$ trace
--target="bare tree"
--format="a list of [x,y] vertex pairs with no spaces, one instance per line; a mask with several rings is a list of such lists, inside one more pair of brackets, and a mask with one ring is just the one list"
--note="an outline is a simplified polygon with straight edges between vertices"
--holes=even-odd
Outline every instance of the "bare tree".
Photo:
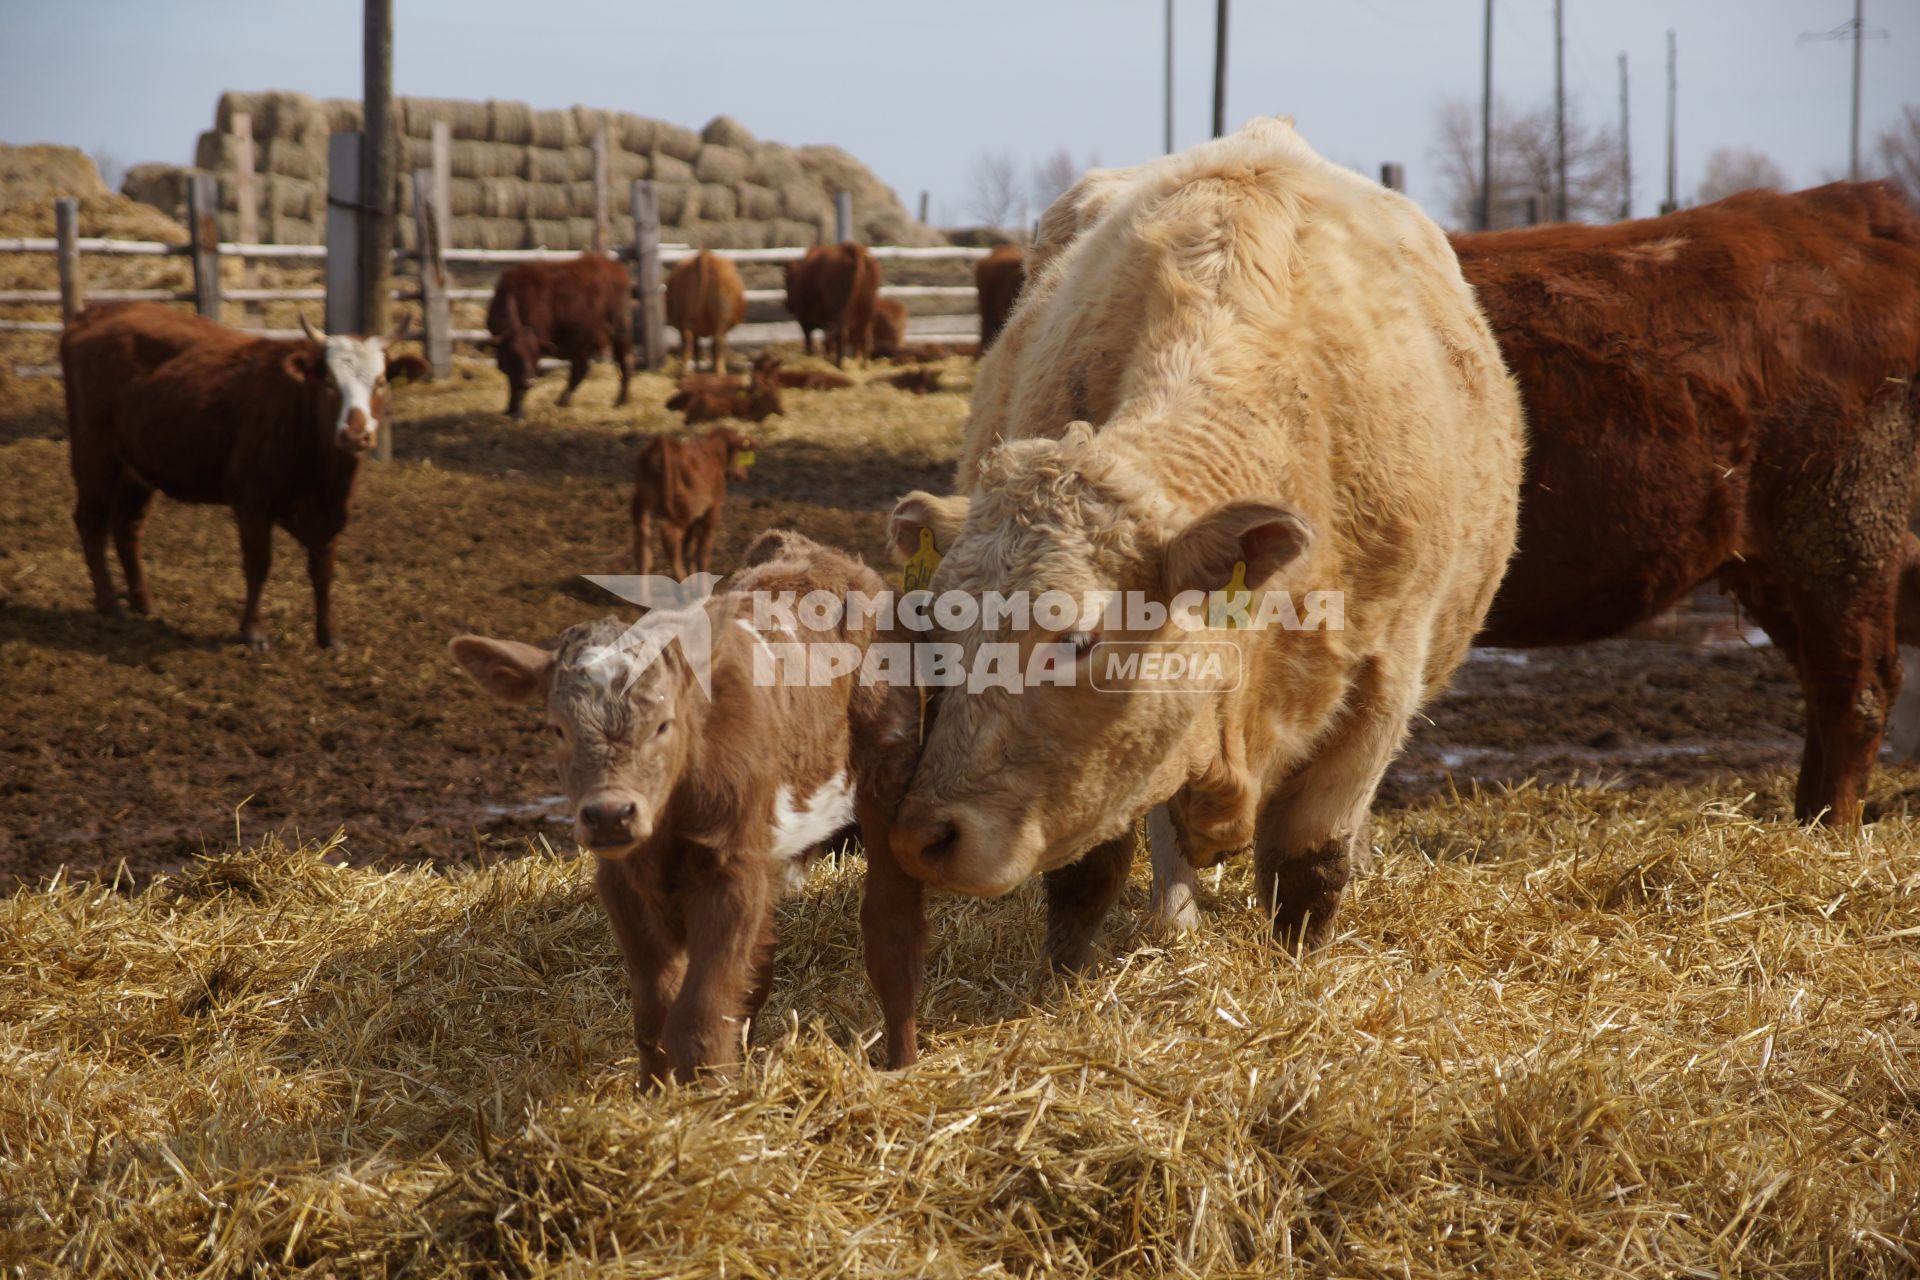
[[1027,202],[1019,181],[1016,164],[1010,155],[1003,152],[979,153],[970,169],[965,207],[968,216],[985,225],[1003,229],[1024,226],[1027,220]]
[[128,167],[123,159],[114,151],[103,145],[92,150],[91,157],[104,185],[111,190],[118,190]]
[[[1529,219],[1530,196],[1543,217],[1550,210],[1556,159],[1555,112],[1551,101],[1519,113],[1496,99],[1492,132],[1492,224],[1496,228],[1524,225]],[[1569,101],[1566,114],[1568,213],[1573,220],[1611,220],[1621,205],[1619,139],[1613,130],[1589,126],[1581,117],[1576,105]],[[1477,106],[1462,98],[1443,101],[1436,122],[1436,141],[1432,151],[1451,218],[1460,226],[1471,226],[1477,217],[1480,197],[1480,124]]]
[[1034,209],[1044,210],[1069,189],[1086,170],[1097,166],[1097,157],[1090,156],[1085,165],[1078,164],[1063,147],[1056,151],[1031,169],[1029,187]]
[[1874,155],[1878,167],[1907,193],[1908,199],[1920,206],[1920,104],[1905,104],[1897,120],[1877,136]]
[[1790,185],[1786,175],[1772,159],[1755,149],[1716,148],[1708,156],[1703,177],[1696,194],[1696,201],[1702,203],[1718,200],[1737,192],[1751,189],[1784,190]]

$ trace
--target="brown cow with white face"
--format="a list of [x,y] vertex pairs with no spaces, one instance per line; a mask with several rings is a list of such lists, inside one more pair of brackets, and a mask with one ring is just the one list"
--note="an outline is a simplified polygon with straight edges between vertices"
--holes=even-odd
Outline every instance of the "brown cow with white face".
[[335,553],[362,458],[374,445],[387,419],[391,339],[319,334],[302,320],[307,339],[290,341],[257,337],[157,303],[120,303],[90,307],[65,328],[60,347],[67,402],[71,466],[78,495],[74,513],[99,612],[119,613],[104,549],[111,528],[134,613],[150,613],[151,601],[140,558],[140,538],[156,490],[180,501],[231,506],[238,523],[246,588],[241,637],[256,652],[269,648],[259,603],[270,565],[274,524],[290,532],[305,548],[313,595],[316,644],[329,648],[334,640],[331,592]]
[[[902,874],[887,855],[886,830],[913,757],[918,704],[911,688],[863,684],[851,673],[817,681],[761,678],[772,667],[770,645],[832,644],[863,654],[882,633],[871,616],[816,626],[801,610],[789,628],[756,630],[750,595],[884,593],[884,583],[867,566],[788,531],[759,538],[728,592],[634,632],[614,618],[570,627],[551,649],[470,635],[452,641],[454,659],[485,689],[507,702],[543,702],[561,779],[575,810],[575,838],[599,860],[595,883],[628,966],[637,1046],[649,1082],[726,1070],[737,1058],[744,1028],[767,998],[774,941],[773,902],[799,881],[820,845],[857,820],[867,849],[868,877],[862,920],[868,967],[886,1014],[888,1065],[905,1066],[914,1059],[914,1012],[924,940],[919,885]],[[698,656],[705,656],[710,693],[702,689]]]
[[[897,548],[928,532],[940,553],[934,593],[1131,593],[1139,616],[1082,615],[1055,633],[995,634],[982,619],[940,633],[971,661],[990,642],[1064,646],[1074,663],[1070,682],[941,689],[919,766],[893,832],[893,851],[906,868],[939,888],[991,896],[1044,872],[1053,916],[1048,947],[1056,964],[1079,965],[1131,859],[1134,820],[1169,801],[1186,858],[1201,865],[1250,845],[1277,935],[1311,945],[1327,938],[1378,783],[1419,704],[1447,681],[1480,625],[1513,544],[1523,428],[1517,392],[1441,232],[1410,202],[1318,157],[1284,121],[1260,121],[1231,136],[1132,170],[1090,174],[1049,211],[1021,305],[981,365],[959,473],[967,496],[906,498],[893,517]],[[1155,612],[1242,590],[1252,609],[1245,626],[1187,631]],[[1151,679],[1202,642],[1222,659],[1217,669]]]

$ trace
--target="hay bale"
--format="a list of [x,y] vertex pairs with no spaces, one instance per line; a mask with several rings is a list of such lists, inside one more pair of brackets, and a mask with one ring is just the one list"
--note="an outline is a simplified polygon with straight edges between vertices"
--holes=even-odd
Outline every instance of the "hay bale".
[[577,135],[583,144],[590,143],[595,134],[603,129],[608,133],[609,146],[619,146],[621,141],[621,131],[616,112],[576,104],[569,109],[574,118]]
[[634,153],[648,153],[656,147],[657,122],[652,119],[627,113],[618,113],[617,118],[618,137],[623,150]]
[[476,216],[456,216],[450,220],[449,233],[451,245],[464,248],[509,249],[521,247],[525,233],[524,220]]
[[768,222],[768,233],[769,247],[810,247],[825,242],[821,227],[817,222],[809,222],[780,217]]
[[[595,189],[592,181],[576,181],[566,185],[569,195],[569,210],[572,215],[592,217],[595,211]],[[610,208],[617,203],[618,191],[610,190],[608,203]]]
[[327,120],[329,132],[355,132],[362,128],[362,102],[352,99],[328,99],[321,108]]
[[488,128],[488,115],[485,103],[461,100],[415,97],[401,99],[399,106],[403,134],[409,138],[430,139],[435,122],[444,122],[449,126],[450,139],[486,139]]
[[572,212],[572,204],[569,192],[564,185],[547,183],[526,183],[525,217],[540,219],[563,219]]
[[698,181],[733,187],[747,180],[750,163],[747,153],[719,145],[709,144],[703,148],[693,167]]
[[264,93],[228,90],[220,94],[216,103],[214,133],[231,134],[234,130],[234,118],[241,114],[249,115],[256,137],[268,129],[262,102],[268,95]]
[[58,196],[95,197],[109,194],[93,161],[76,148],[49,145],[15,146],[0,144],[0,208]]
[[638,154],[622,149],[614,149],[609,156],[609,173],[611,181],[620,189],[635,180],[651,177],[651,167],[649,159],[645,154]]
[[[187,215],[187,187],[192,171],[183,167],[149,163],[135,166],[128,170],[121,187],[122,193],[130,199],[152,207],[175,221],[184,221]],[[10,191],[0,201],[0,205],[11,205],[16,203]]]
[[649,159],[652,177],[658,182],[672,182],[683,183],[695,181],[694,165],[658,148],[650,154]]
[[581,138],[573,113],[569,110],[557,109],[533,112],[530,142],[536,146],[558,149],[574,148],[580,144]]
[[698,219],[700,211],[701,188],[693,182],[663,181],[655,179],[656,201],[662,225],[683,226]]
[[485,184],[490,180],[458,178],[449,180],[449,212],[452,216],[479,215],[485,213]]
[[533,130],[533,111],[527,104],[503,100],[488,100],[486,104],[488,115],[487,139],[495,143],[503,143],[525,146],[531,143]]
[[702,219],[712,221],[726,221],[734,219],[737,212],[737,199],[732,188],[716,183],[702,183],[699,187],[699,205]]
[[[567,163],[568,179],[574,181],[591,180],[594,173],[594,160],[593,149],[589,143],[584,143],[566,149],[563,154]],[[611,170],[611,156],[609,166]]]
[[663,152],[691,165],[696,161],[704,144],[699,135],[690,129],[664,122],[657,122],[653,149],[655,153]]
[[551,219],[531,218],[525,221],[526,235],[526,247],[557,249],[564,249],[570,247],[568,223],[563,219]]
[[752,152],[759,144],[758,139],[731,117],[723,114],[716,117],[702,129],[700,136],[706,143],[734,149],[744,152]]
[[230,133],[204,132],[198,135],[195,148],[195,168],[220,172],[231,172],[236,166],[236,141]]
[[768,221],[780,217],[783,212],[782,194],[777,190],[744,181],[736,187],[737,209],[740,217],[757,221]]
[[566,183],[574,177],[573,164],[568,152],[537,147],[528,147],[525,152],[525,163],[521,175],[530,181],[538,183]]
[[526,161],[526,148],[510,144],[476,141],[454,141],[449,148],[450,171],[453,176],[475,178],[521,178]]
[[566,220],[568,238],[565,246],[585,250],[592,247],[595,224],[595,218],[574,216]]
[[[327,174],[326,136],[309,134],[305,140],[276,138],[267,143],[263,153],[257,151],[259,170],[279,176],[307,181],[324,180]],[[313,140],[319,141],[317,149]]]
[[270,242],[275,244],[316,245],[324,243],[324,218],[303,218],[289,214],[275,213],[262,228],[270,237]]
[[829,228],[833,226],[835,215],[833,200],[816,185],[805,184],[784,188],[781,192],[782,212],[786,218],[816,226],[824,225]]
[[532,201],[534,192],[541,189],[523,179],[507,177],[469,179],[478,184],[480,195],[480,207],[475,212],[487,218],[521,221],[532,215]]
[[810,179],[805,168],[789,149],[775,144],[765,144],[753,153],[748,167],[747,180],[765,187],[781,190],[807,183]]

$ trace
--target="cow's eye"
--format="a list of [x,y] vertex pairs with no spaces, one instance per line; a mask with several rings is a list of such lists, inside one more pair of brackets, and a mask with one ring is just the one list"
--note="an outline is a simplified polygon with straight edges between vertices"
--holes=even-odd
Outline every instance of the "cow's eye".
[[565,728],[561,725],[556,723],[549,726],[549,727],[556,740],[563,743],[567,740],[567,734]]
[[656,728],[652,736],[656,738],[662,737],[667,731],[672,723],[672,719],[664,719]]

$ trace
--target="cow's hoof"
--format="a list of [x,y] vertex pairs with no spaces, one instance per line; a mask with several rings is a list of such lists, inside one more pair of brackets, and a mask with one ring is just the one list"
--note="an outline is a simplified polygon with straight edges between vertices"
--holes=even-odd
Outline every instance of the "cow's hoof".
[[328,650],[335,648],[335,638],[331,635],[316,635],[316,644],[319,649]]
[[1151,919],[1157,928],[1172,935],[1196,931],[1201,923],[1201,913],[1191,885],[1184,882],[1177,882],[1166,887],[1164,894],[1157,894],[1151,910]]
[[242,637],[245,645],[253,654],[266,654],[270,649],[270,639],[264,635],[250,635]]

